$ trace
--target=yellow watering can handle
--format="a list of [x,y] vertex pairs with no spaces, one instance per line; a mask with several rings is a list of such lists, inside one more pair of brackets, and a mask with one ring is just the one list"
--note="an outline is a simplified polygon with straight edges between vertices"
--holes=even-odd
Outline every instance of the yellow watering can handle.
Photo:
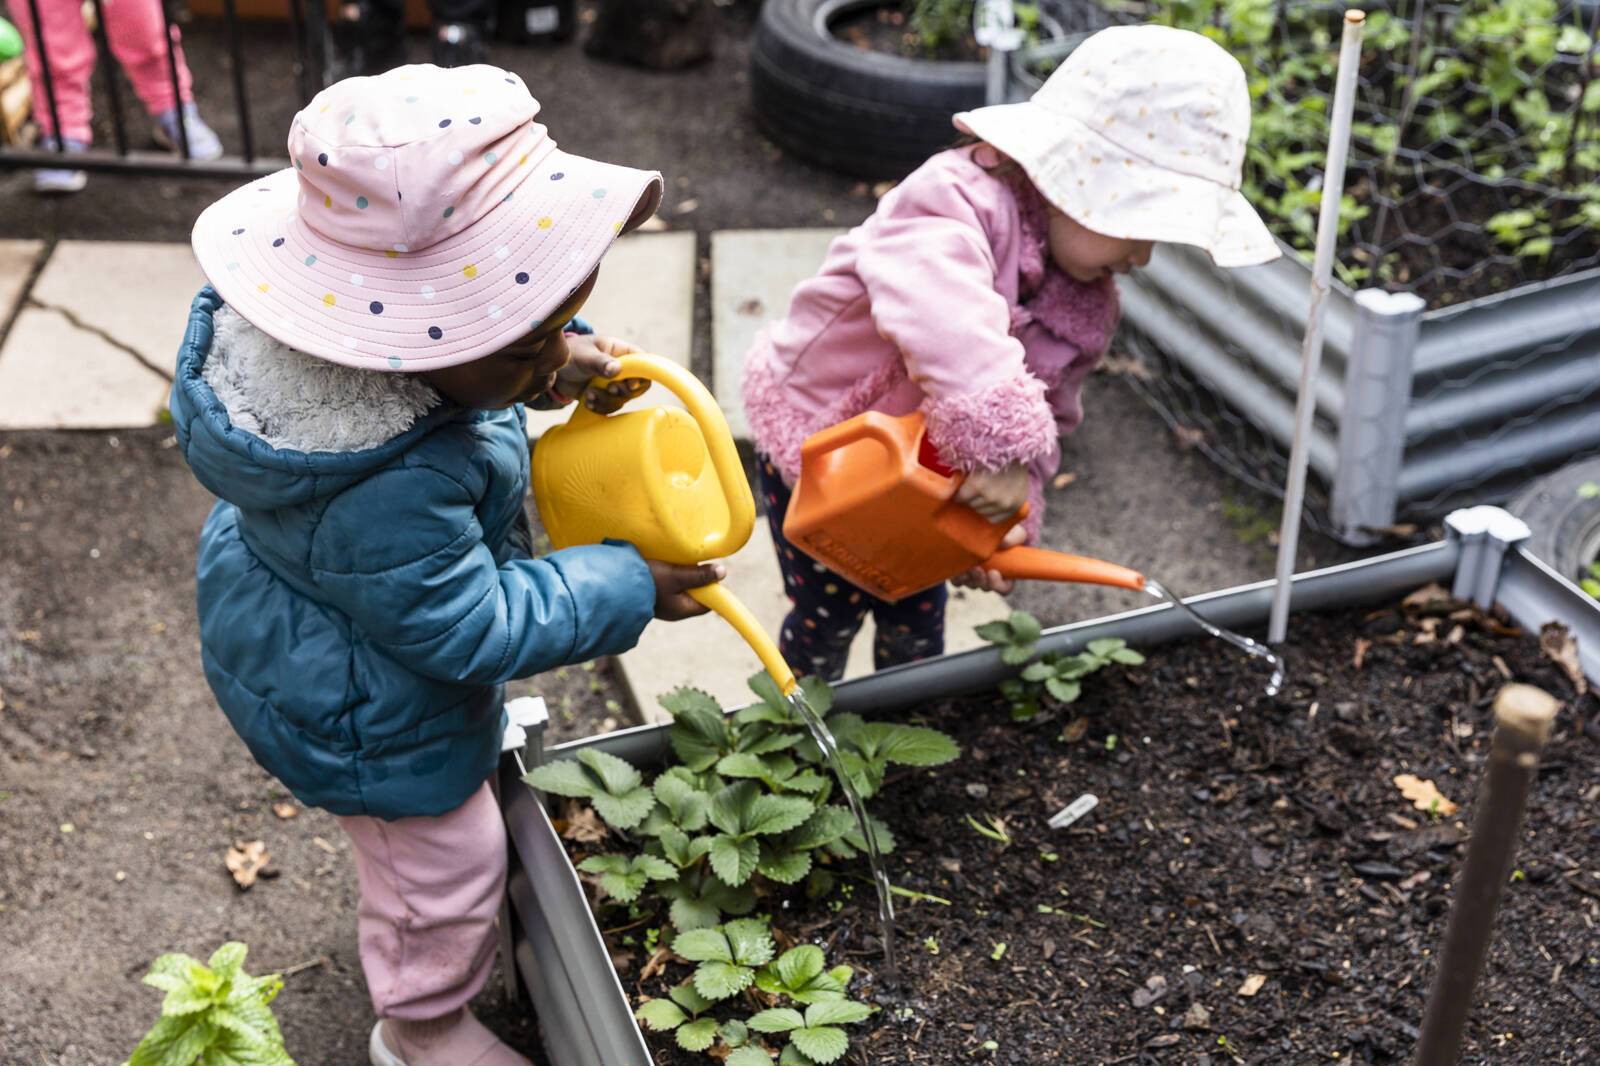
[[[620,372],[611,378],[594,378],[589,385],[600,389],[614,381],[641,378],[661,384],[677,397],[700,427],[711,462],[729,509],[728,535],[718,543],[707,546],[708,557],[733,554],[748,540],[755,518],[754,500],[727,421],[715,399],[706,387],[686,369],[665,358],[640,353],[620,357]],[[576,427],[586,421],[605,417],[579,403],[568,422]]]
[[777,684],[781,693],[788,697],[797,687],[796,678],[782,657],[777,647],[749,610],[720,582],[690,590],[689,595],[722,617],[755,651],[763,666]]

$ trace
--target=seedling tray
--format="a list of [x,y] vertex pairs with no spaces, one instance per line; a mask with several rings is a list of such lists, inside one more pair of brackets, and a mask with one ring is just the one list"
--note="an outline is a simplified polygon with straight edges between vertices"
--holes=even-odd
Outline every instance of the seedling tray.
[[[550,1060],[566,1066],[645,1066],[653,1062],[566,850],[538,796],[519,780],[525,766],[539,761],[572,757],[584,747],[595,747],[644,767],[661,761],[669,752],[666,726],[632,728],[543,750],[535,729],[527,746],[507,753],[501,783],[512,854],[507,927],[510,951],[540,1018]],[[1600,678],[1600,607],[1569,582],[1517,546],[1527,529],[1499,509],[1477,508],[1450,516],[1446,541],[1295,577],[1292,602],[1295,612],[1324,611],[1392,601],[1421,586],[1440,582],[1459,599],[1502,608],[1521,626],[1533,632],[1552,619],[1566,625],[1577,639],[1585,674]],[[1015,671],[986,648],[901,667],[837,686],[835,710],[883,714],[923,703],[990,690]],[[1096,638],[1119,638],[1144,649],[1194,635],[1192,625],[1167,606],[1154,607],[1047,630],[1040,651],[1074,652]],[[1190,601],[1202,614],[1221,625],[1252,630],[1265,624],[1271,589],[1269,582],[1210,593]]]

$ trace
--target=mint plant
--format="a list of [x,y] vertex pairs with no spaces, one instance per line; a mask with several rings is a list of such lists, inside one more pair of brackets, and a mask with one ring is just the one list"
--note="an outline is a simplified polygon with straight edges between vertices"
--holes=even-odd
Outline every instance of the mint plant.
[[269,1005],[284,985],[278,974],[251,977],[241,969],[248,950],[245,944],[231,941],[215,951],[205,965],[185,954],[167,954],[156,959],[142,982],[167,993],[158,1020],[133,1051],[126,1066],[294,1066]]
[[804,1014],[794,1008],[775,1008],[762,1011],[748,1021],[749,1028],[758,1032],[787,1034],[791,1046],[813,1062],[826,1065],[843,1057],[849,1049],[848,1034],[838,1026],[863,1021],[876,1010],[864,1003],[841,999],[814,1003],[807,1007]]
[[631,830],[644,821],[655,807],[656,797],[643,783],[641,774],[624,760],[594,748],[580,750],[576,760],[559,760],[535,768],[524,776],[523,781],[534,787],[556,795],[588,799],[602,819],[614,829]]
[[775,945],[768,924],[758,919],[740,919],[715,928],[683,932],[673,941],[672,950],[685,959],[699,963],[693,975],[694,988],[712,1002],[729,998],[754,983],[756,969],[772,960]]

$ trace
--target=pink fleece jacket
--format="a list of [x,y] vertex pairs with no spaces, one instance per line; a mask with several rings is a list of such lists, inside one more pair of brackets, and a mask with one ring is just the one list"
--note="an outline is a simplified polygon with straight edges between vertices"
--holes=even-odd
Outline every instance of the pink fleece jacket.
[[1042,485],[1059,465],[1059,437],[1081,423],[1081,384],[1105,351],[1119,315],[1114,284],[1076,282],[1047,262],[1047,207],[1025,178],[995,176],[973,160],[971,147],[938,153],[886,196],[870,219],[833,242],[821,271],[796,289],[786,317],[765,329],[747,357],[743,397],[756,446],[791,480],[798,475],[802,442],[812,433],[871,409],[898,415],[922,409],[942,458],[954,468],[995,470],[1017,461],[1031,467],[1029,537],[1035,539],[1043,514]]

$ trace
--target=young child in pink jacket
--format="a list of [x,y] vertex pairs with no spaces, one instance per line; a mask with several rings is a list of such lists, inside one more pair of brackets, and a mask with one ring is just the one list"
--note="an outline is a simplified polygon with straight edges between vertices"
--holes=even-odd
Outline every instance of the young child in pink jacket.
[[[921,409],[943,461],[967,475],[956,497],[998,523],[1029,502],[1028,517],[1007,543],[1036,539],[1045,507],[1040,486],[1058,470],[1060,437],[1082,421],[1081,384],[1102,356],[1120,318],[1114,276],[1147,264],[1155,243],[1173,241],[1205,248],[1220,267],[1254,265],[1277,257],[1279,247],[1238,189],[1251,118],[1244,70],[1224,49],[1198,34],[1157,26],[1108,28],[1085,41],[1029,102],[963,112],[954,122],[973,142],[936,155],[883,198],[872,217],[833,243],[820,273],[797,288],[786,317],[765,331],[747,357],[743,399],[759,455],[761,485],[792,609],[781,630],[781,651],[797,671],[837,679],[867,610],[876,621],[875,663],[880,668],[937,654],[943,651],[944,585],[889,605],[813,562],[783,539],[781,529],[805,438],[870,409],[898,415]],[[973,571],[959,582],[1008,592],[1000,575]]]

